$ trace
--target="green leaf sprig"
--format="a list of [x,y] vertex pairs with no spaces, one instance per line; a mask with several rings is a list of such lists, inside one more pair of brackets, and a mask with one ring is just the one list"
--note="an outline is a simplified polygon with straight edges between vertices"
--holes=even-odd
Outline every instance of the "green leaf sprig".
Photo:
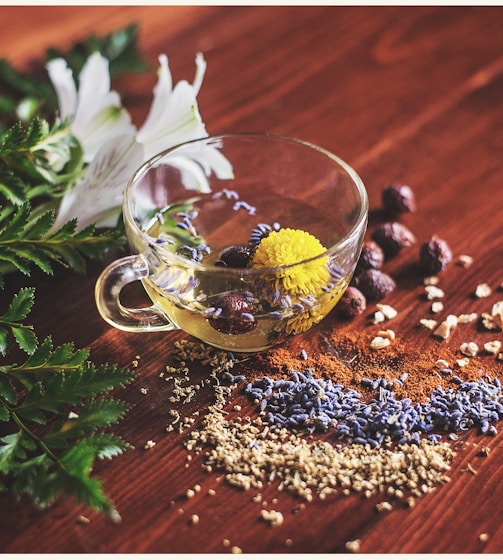
[[[135,377],[133,372],[110,364],[96,365],[89,359],[90,349],[77,350],[71,342],[54,348],[51,337],[39,342],[34,327],[26,322],[35,301],[35,289],[23,286],[0,311],[0,354],[4,359],[0,368],[0,491],[11,491],[18,495],[28,495],[39,508],[49,506],[62,494],[72,495],[77,500],[118,520],[120,515],[104,492],[101,481],[90,474],[96,459],[112,459],[132,446],[108,430],[128,412],[129,405],[109,394],[129,383]],[[124,248],[125,240],[121,224],[114,230],[97,230],[93,224],[78,231],[76,219],[54,228],[55,216],[61,197],[85,171],[81,146],[66,123],[56,119],[52,126],[48,120],[57,105],[55,93],[49,81],[18,72],[5,60],[0,60],[0,295],[5,285],[5,275],[16,272],[28,277],[34,267],[51,276],[59,265],[84,274],[87,259],[101,259],[108,251]],[[75,45],[65,53],[47,50],[46,60],[62,55],[77,75],[89,54],[98,50],[109,59],[112,73],[145,70],[136,45],[136,24],[102,38],[92,37]],[[26,359],[19,364],[8,357],[13,349],[26,353]]]
[[[90,476],[95,459],[112,458],[129,449],[130,445],[114,434],[108,434],[105,430],[123,418],[130,406],[125,402],[105,395],[113,389],[123,387],[133,379],[135,373],[109,364],[97,366],[88,360],[89,349],[77,350],[70,343],[54,348],[49,337],[38,346],[33,336],[26,336],[33,331],[19,325],[33,302],[33,291],[21,290],[13,299],[7,311],[0,318],[0,331],[10,329],[19,347],[34,350],[23,363],[0,366],[0,424],[11,429],[0,440],[0,474],[11,479],[10,489],[17,495],[28,494],[39,507],[46,507],[62,494],[71,494],[79,501],[116,519],[120,517],[103,490],[101,481]],[[0,490],[6,490],[6,486],[0,482]]]

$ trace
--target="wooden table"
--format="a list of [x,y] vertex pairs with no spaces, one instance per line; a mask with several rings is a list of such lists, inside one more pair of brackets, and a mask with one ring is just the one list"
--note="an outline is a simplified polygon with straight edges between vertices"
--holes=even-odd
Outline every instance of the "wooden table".
[[[195,52],[203,51],[208,65],[198,105],[209,132],[266,131],[303,138],[338,154],[358,171],[367,186],[371,208],[378,211],[383,186],[393,181],[407,183],[414,188],[419,209],[405,219],[420,241],[436,234],[448,241],[455,256],[468,253],[475,261],[467,270],[453,264],[442,275],[446,309],[482,312],[502,296],[503,173],[503,56],[502,9],[498,7],[299,7],[134,6],[62,7],[1,7],[1,54],[22,70],[48,46],[66,47],[91,33],[105,34],[135,21],[139,24],[141,48],[154,69],[160,52],[168,54],[175,81],[193,78]],[[55,345],[74,340],[77,347],[90,346],[92,360],[130,366],[139,355],[138,377],[122,394],[134,405],[118,430],[136,449],[95,468],[123,519],[119,525],[67,498],[40,512],[27,500],[16,501],[9,493],[0,497],[0,550],[4,552],[117,552],[226,553],[236,546],[246,553],[311,553],[346,552],[346,542],[359,540],[362,553],[497,553],[503,551],[503,436],[467,435],[450,472],[451,482],[417,501],[415,508],[396,507],[391,512],[376,512],[377,497],[368,500],[357,494],[313,500],[297,515],[299,500],[270,486],[262,497],[285,515],[283,525],[271,528],[259,517],[262,504],[252,499],[256,492],[238,490],[227,485],[218,472],[204,473],[199,456],[188,463],[183,434],[167,433],[169,390],[158,374],[168,362],[174,341],[185,338],[181,333],[143,335],[122,333],[109,327],[97,314],[92,287],[104,263],[93,263],[83,277],[59,268],[53,278],[34,272],[31,278],[15,275],[8,278],[5,295],[25,285],[37,287],[36,305],[30,317],[41,339],[51,334]],[[417,326],[425,307],[417,303],[418,289],[410,254],[395,260],[388,270],[398,278],[398,287],[384,302],[406,311],[393,320],[393,328],[407,345],[459,345],[460,339],[424,342],[430,335]],[[142,123],[149,105],[156,75],[124,76],[118,86],[136,124]],[[310,337],[335,328],[373,330],[366,315],[340,328],[332,318],[298,341],[309,351]],[[495,290],[489,300],[473,298],[474,287],[485,281]],[[203,490],[189,501],[184,493],[199,483]],[[489,445],[492,453],[482,460],[475,451]],[[143,449],[148,439],[157,442],[153,449]],[[256,414],[250,404],[242,413]],[[78,523],[83,514],[91,523]],[[466,469],[470,460],[476,475]],[[180,404],[181,415],[191,412]],[[200,523],[190,523],[196,513]]]

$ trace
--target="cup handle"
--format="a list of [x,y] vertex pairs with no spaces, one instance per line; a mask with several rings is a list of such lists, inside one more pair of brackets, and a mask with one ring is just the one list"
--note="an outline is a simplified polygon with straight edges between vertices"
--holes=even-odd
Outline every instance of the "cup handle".
[[121,330],[131,332],[179,330],[160,309],[154,305],[142,308],[131,308],[123,306],[120,300],[120,293],[125,286],[133,282],[138,281],[149,276],[149,265],[142,255],[131,255],[119,259],[111,263],[99,276],[95,286],[95,299],[98,310],[103,319],[111,325]]

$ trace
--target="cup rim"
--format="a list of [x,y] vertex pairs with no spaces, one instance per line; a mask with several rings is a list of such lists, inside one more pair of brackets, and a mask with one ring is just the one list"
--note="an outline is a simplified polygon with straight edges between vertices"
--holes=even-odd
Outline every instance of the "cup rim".
[[133,189],[136,182],[143,176],[160,160],[172,152],[186,146],[206,141],[215,141],[219,139],[236,138],[267,138],[276,141],[288,142],[306,147],[325,156],[334,161],[347,173],[355,186],[361,200],[360,211],[355,223],[349,232],[341,239],[316,256],[296,262],[275,267],[253,268],[222,267],[213,265],[203,264],[177,254],[163,251],[162,247],[156,247],[160,252],[168,254],[170,259],[175,263],[201,271],[201,270],[215,272],[219,274],[234,274],[238,273],[247,275],[275,273],[312,262],[322,258],[327,258],[343,248],[356,236],[368,218],[369,202],[367,190],[362,180],[358,174],[349,164],[333,153],[315,144],[295,137],[265,132],[235,132],[225,133],[205,136],[179,143],[152,156],[139,167],[128,182],[123,195],[123,221],[134,229],[144,238],[149,236],[139,228],[129,211],[128,202],[128,195]]

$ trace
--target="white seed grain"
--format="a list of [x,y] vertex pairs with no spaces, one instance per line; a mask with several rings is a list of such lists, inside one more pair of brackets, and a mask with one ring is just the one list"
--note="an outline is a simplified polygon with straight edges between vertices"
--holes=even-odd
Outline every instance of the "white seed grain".
[[502,346],[502,345],[501,341],[497,340],[492,340],[494,341],[489,341],[485,343],[483,347],[485,351],[486,352],[494,355],[498,354]]
[[421,319],[419,322],[422,326],[430,330],[434,330],[438,323],[436,320],[430,319]]
[[381,336],[375,336],[370,343],[370,348],[374,350],[376,350],[383,349],[387,347],[391,344],[391,340],[387,337],[385,338]]
[[477,286],[475,290],[475,296],[478,298],[484,298],[488,297],[492,294],[492,290],[490,286],[486,283],[482,283],[478,285]]
[[475,342],[471,341],[469,342],[463,342],[460,346],[460,350],[462,354],[468,357],[475,357],[478,353],[479,349],[478,345]]
[[444,291],[436,286],[430,285],[428,285],[424,288],[426,296],[428,300],[441,299],[445,296],[445,295]]
[[361,545],[361,541],[358,539],[350,541],[349,541],[345,543],[345,548],[348,552],[353,553],[358,553],[360,550]]
[[473,257],[464,254],[459,256],[457,261],[459,265],[465,268],[470,267],[473,262]]
[[397,317],[398,313],[396,309],[389,305],[380,303],[377,303],[376,306],[380,312],[384,315],[385,319],[391,320],[392,319],[396,317]]

